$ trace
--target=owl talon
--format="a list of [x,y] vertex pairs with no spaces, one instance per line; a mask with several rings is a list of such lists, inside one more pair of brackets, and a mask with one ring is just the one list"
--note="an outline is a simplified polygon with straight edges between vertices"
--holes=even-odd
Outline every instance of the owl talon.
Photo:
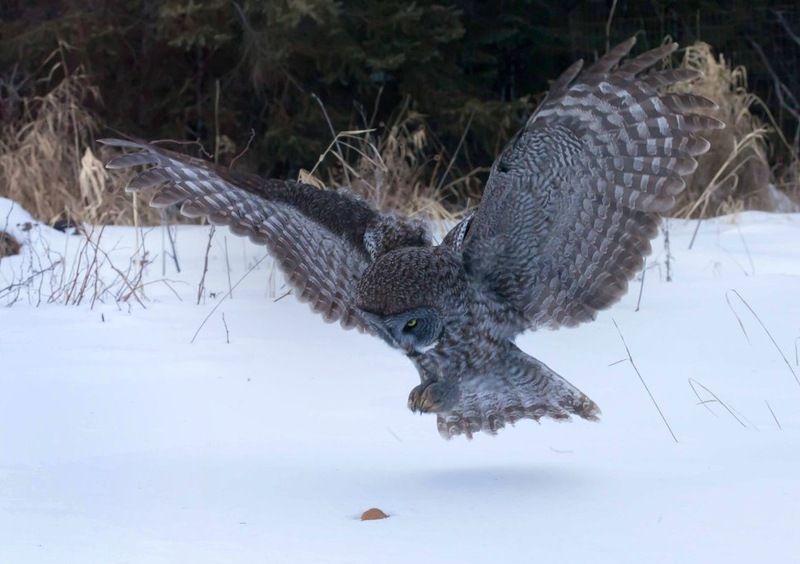
[[409,408],[414,412],[427,413],[436,413],[444,410],[446,393],[446,389],[445,385],[434,381],[420,384],[413,389],[409,395],[408,404]]
[[417,386],[412,389],[409,395],[408,401],[408,405],[409,409],[413,412],[422,412],[421,404],[422,394],[423,392],[430,383],[426,382],[421,384]]

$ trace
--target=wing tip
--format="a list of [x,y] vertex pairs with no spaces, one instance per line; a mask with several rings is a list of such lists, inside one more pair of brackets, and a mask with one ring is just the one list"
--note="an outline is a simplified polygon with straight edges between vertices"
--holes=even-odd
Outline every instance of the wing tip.
[[715,130],[721,130],[726,128],[727,124],[723,121],[714,117],[706,116],[709,120],[709,125],[708,129]]
[[630,51],[636,44],[638,40],[637,34],[633,34],[632,36],[621,42],[608,51],[627,49],[625,50]]
[[146,148],[149,146],[143,142],[126,139],[110,137],[108,138],[100,138],[96,139],[96,142],[107,146],[125,148]]
[[124,141],[118,138],[99,138],[95,140],[98,143],[109,146],[120,146],[116,144],[122,141]]

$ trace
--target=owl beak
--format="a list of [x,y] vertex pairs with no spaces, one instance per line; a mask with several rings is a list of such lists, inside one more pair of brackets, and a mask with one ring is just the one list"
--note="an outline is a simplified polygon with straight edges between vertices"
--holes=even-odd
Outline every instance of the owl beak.
[[363,317],[378,336],[382,338],[386,343],[395,348],[399,348],[399,345],[386,327],[383,318],[380,316],[366,311],[360,310]]

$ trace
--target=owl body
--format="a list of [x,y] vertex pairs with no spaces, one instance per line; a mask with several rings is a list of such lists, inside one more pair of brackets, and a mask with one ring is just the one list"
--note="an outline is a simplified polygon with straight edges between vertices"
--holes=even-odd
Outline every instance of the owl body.
[[151,166],[129,183],[128,191],[154,190],[151,206],[179,205],[184,216],[202,216],[268,248],[298,297],[327,320],[374,335],[405,354],[419,371],[420,383],[409,393],[408,404],[411,410],[436,414],[438,431],[445,437],[496,431],[521,419],[597,418],[600,410],[588,397],[541,362],[517,349],[513,339],[525,329],[570,326],[589,321],[624,295],[629,281],[642,267],[663,213],[671,209],[685,184],[681,178],[696,169],[696,158],[710,148],[700,133],[723,125],[711,116],[716,104],[696,95],[666,93],[665,87],[698,77],[697,71],[651,69],[678,47],[671,43],[626,60],[634,39],[618,45],[586,69],[576,62],[553,83],[547,97],[493,163],[480,205],[465,216],[436,246],[422,222],[379,211],[347,190],[322,190],[299,183],[246,175],[146,143],[116,139],[103,142],[136,151],[111,160],[107,167]]

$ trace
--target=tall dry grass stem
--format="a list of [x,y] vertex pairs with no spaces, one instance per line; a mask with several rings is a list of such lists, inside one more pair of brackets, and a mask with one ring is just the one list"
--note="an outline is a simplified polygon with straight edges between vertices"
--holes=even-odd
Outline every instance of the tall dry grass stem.
[[648,386],[635,363],[630,350],[616,321],[612,319],[614,325],[622,342],[626,352],[627,357],[626,359],[634,370],[653,404],[669,432],[675,443],[679,442],[677,438],[659,405]]
[[[129,173],[112,173],[104,169],[103,163],[110,154],[93,151],[94,141],[101,126],[90,107],[101,102],[98,90],[91,83],[88,75],[81,68],[69,70],[63,61],[62,50],[57,50],[51,58],[56,61],[41,82],[46,93],[23,96],[19,101],[20,112],[17,117],[0,125],[0,195],[14,200],[40,220],[51,224],[61,219],[74,223],[108,224],[132,223],[134,211],[120,186],[127,183]],[[146,221],[152,221],[158,214],[148,210]]]
[[780,129],[768,126],[759,116],[767,108],[762,100],[749,90],[746,70],[743,66],[734,67],[722,54],[715,56],[710,45],[702,42],[697,42],[685,48],[679,67],[700,71],[703,76],[695,81],[674,86],[676,92],[693,94],[709,98],[718,104],[718,110],[708,110],[712,116],[725,122],[726,128],[703,133],[711,144],[710,151],[698,159],[698,170],[687,178],[687,187],[680,195],[675,215],[684,218],[701,218],[730,213],[744,209],[773,209],[771,190],[772,176],[769,159],[768,136]]
[[743,323],[740,317],[735,310],[731,301],[730,296],[735,295],[739,300],[751,314],[765,333],[787,367],[791,374],[797,385],[800,386],[800,379],[784,353],[773,336],[760,317],[751,306],[741,295],[736,289],[731,289],[726,292],[725,298],[728,305],[736,318],[745,337],[749,344],[750,340]]

